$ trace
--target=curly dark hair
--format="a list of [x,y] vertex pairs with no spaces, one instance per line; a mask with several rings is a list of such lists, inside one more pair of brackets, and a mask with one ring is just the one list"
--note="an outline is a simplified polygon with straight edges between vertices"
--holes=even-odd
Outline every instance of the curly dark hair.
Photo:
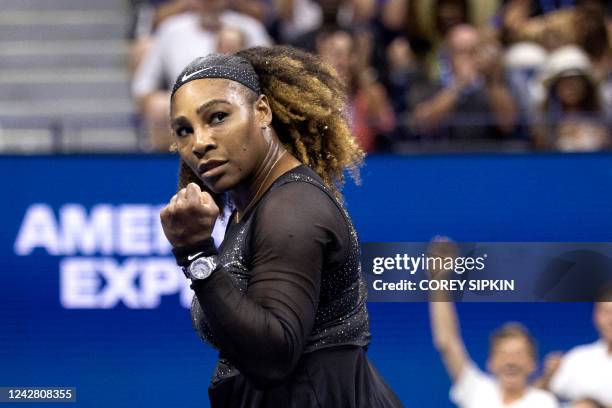
[[[323,62],[319,57],[288,46],[276,46],[274,47],[256,47],[239,51],[236,55],[246,59],[252,64],[259,78],[262,92],[268,99],[273,117],[272,125],[284,147],[300,161],[314,170],[331,190],[341,199],[340,190],[345,180],[344,173],[347,169],[354,180],[359,183],[359,166],[363,163],[364,154],[352,135],[345,114],[346,94],[345,85],[331,66]],[[202,188],[212,194],[221,209],[224,205],[224,198],[209,191],[186,164],[181,160],[179,183],[179,190],[191,182],[196,182]]]

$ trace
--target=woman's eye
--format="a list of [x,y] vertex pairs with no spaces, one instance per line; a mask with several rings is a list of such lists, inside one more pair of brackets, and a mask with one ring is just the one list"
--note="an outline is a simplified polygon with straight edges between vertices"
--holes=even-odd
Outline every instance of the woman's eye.
[[215,112],[211,117],[211,123],[218,123],[223,121],[223,119],[228,115],[224,112]]
[[185,127],[180,127],[175,130],[176,135],[180,138],[185,137],[191,133],[191,131],[189,128]]

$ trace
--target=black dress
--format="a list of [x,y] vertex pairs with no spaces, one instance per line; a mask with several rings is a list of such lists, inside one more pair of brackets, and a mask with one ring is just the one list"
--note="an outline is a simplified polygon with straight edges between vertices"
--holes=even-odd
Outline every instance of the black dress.
[[278,178],[254,207],[239,222],[228,225],[224,241],[219,250],[220,267],[208,279],[191,284],[195,294],[192,306],[192,319],[196,330],[203,339],[219,350],[219,360],[209,388],[211,407],[297,407],[353,408],[400,407],[401,403],[367,359],[365,352],[370,340],[369,323],[365,302],[367,290],[361,274],[358,239],[349,216],[314,171],[305,166],[299,166]]

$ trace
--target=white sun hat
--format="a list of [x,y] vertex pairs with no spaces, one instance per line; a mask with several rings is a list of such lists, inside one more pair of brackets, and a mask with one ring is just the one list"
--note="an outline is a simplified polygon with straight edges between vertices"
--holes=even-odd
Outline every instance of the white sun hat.
[[549,85],[557,79],[563,77],[581,75],[587,77],[590,81],[594,82],[592,70],[592,65],[588,56],[581,48],[573,45],[568,45],[557,49],[550,54],[545,64],[542,74],[542,79],[545,84]]
[[548,58],[548,54],[545,48],[534,42],[528,42],[526,41],[517,43],[509,47],[504,56],[504,63],[506,68],[517,69],[538,68],[544,65]]

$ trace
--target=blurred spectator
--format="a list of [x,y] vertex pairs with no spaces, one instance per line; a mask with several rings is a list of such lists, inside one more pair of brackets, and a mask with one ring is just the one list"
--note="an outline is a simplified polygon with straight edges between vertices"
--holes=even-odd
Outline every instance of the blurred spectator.
[[547,61],[544,76],[545,98],[542,110],[541,122],[534,130],[535,141],[537,146],[557,149],[563,151],[595,151],[607,148],[610,144],[610,134],[601,100],[601,91],[593,75],[592,66],[586,53],[576,46],[565,46],[552,53]]
[[328,32],[326,31],[319,34],[316,44],[316,51],[323,60],[335,68],[340,77],[348,87],[352,79],[351,75],[351,65],[353,62],[353,38],[348,31],[337,29]]
[[216,52],[226,54],[231,54],[239,51],[245,48],[246,40],[243,32],[237,28],[229,27],[223,27],[219,32],[217,37],[217,41]]
[[340,3],[337,15],[338,24],[343,27],[351,27],[358,30],[370,27],[377,13],[377,0],[345,0]]
[[573,30],[567,26],[571,25],[573,0],[550,1],[528,0],[508,0],[501,11],[501,23],[502,37],[505,43],[521,41],[537,41],[552,49],[571,43],[575,41]]
[[169,0],[163,1],[159,0],[155,0],[151,3],[159,4],[155,11],[152,28],[154,32],[162,22],[175,15],[176,15],[191,11],[197,11],[200,6],[200,0]]
[[[364,42],[371,42],[374,37],[373,26],[375,17],[377,16],[377,0],[318,0],[317,2],[321,11],[321,17],[320,24],[315,28],[293,38],[288,41],[289,44],[313,53],[317,51],[317,38],[321,35],[338,30],[345,30],[350,31],[354,41],[357,43]],[[374,50],[370,44],[366,44],[368,50],[362,50],[361,57],[369,63],[365,65],[369,66],[371,55]],[[359,43],[354,46],[358,47]]]
[[[487,25],[489,19],[497,12],[499,1],[495,0],[432,0],[412,1],[404,0],[407,4],[407,15],[404,22],[405,31],[409,38],[415,52],[425,60],[428,71],[432,78],[439,76],[444,77],[449,69],[448,57],[442,48],[445,44],[451,29],[457,26],[467,24],[482,29]],[[387,18],[382,20],[394,24],[393,20]],[[400,10],[398,5],[394,5],[394,9]]]
[[469,23],[470,7],[470,3],[466,0],[437,0],[434,4],[434,9],[433,13],[434,17],[434,26],[435,30],[434,35],[444,39],[447,36],[451,29],[459,25]]
[[578,27],[576,37],[577,43],[588,55],[593,65],[593,75],[598,82],[603,82],[610,79],[612,75],[612,37],[610,33],[612,32],[612,18],[608,17],[609,22],[606,21],[606,13],[605,2],[601,1],[582,1],[580,7],[577,7],[574,19],[573,27]]
[[251,16],[265,25],[269,24],[275,13],[270,0],[230,0],[231,8],[236,11],[245,15]]
[[392,133],[395,127],[395,116],[385,88],[377,79],[374,69],[367,69],[356,74],[354,91],[349,99],[353,114],[351,115],[353,132],[364,150],[368,152],[387,150],[391,149],[392,143]]
[[580,399],[582,400],[575,401],[571,404],[570,408],[609,408],[611,407],[606,407],[598,402],[592,399]]
[[449,77],[441,80],[435,85],[436,92],[417,102],[412,119],[413,125],[418,132],[426,135],[464,141],[493,139],[512,133],[517,122],[517,108],[505,83],[500,48],[498,44],[491,42],[482,43],[477,30],[467,25],[461,25],[454,28],[449,32],[447,41],[451,70]]
[[510,90],[519,109],[521,134],[527,135],[531,124],[537,119],[538,103],[542,101],[542,91],[539,83],[540,75],[548,57],[546,50],[541,46],[533,42],[520,42],[509,47],[504,56],[504,64],[506,71],[506,76]]
[[381,19],[382,24],[388,29],[400,34],[402,30],[407,29],[407,21],[409,17],[409,4],[407,0],[387,0],[382,4]]
[[[539,147],[569,150],[599,150],[608,144],[608,129],[602,131],[612,116],[612,48],[610,42],[612,3],[602,0],[296,0],[134,0],[144,11],[137,26],[132,61],[134,73],[133,92],[148,129],[153,130],[152,145],[158,151],[167,147],[166,89],[183,66],[195,57],[212,51],[231,52],[239,48],[271,43],[265,28],[276,40],[313,52],[320,52],[347,81],[353,128],[363,146],[369,151],[392,148],[397,141],[400,150],[411,149],[405,142],[450,140],[453,147],[473,149],[519,134],[524,141],[531,135]],[[588,75],[581,75],[580,84],[564,74],[542,83],[545,55],[569,44],[576,44],[589,56],[591,67]],[[583,91],[596,103],[567,108],[568,97]]]
[[168,119],[169,113],[169,87],[185,66],[195,58],[217,51],[218,35],[224,27],[235,28],[243,32],[246,46],[269,45],[271,42],[263,25],[252,17],[228,10],[226,0],[197,0],[197,12],[190,12],[172,16],[161,23],[154,37],[153,43],[136,72],[132,84],[132,92],[143,118],[150,137],[151,146],[154,150],[167,151],[170,144]]
[[404,37],[400,36],[393,40],[387,49],[387,58],[388,65],[386,79],[386,85],[389,92],[390,101],[397,119],[396,126],[393,137],[394,142],[409,140],[413,137],[410,127],[409,119],[410,115],[409,108],[410,108],[409,101],[413,100],[415,90],[418,91],[419,87],[428,82],[427,74],[421,63],[417,59],[412,51],[408,40]]
[[550,382],[550,388],[555,394],[564,399],[571,400],[590,398],[606,406],[612,406],[612,290],[609,289],[602,297],[600,302],[595,302],[593,320],[600,337],[597,342],[576,347],[568,352],[562,359]]
[[[338,29],[344,29],[338,25],[338,9],[342,1],[343,0],[326,0],[324,1],[316,0],[321,10],[321,24],[291,39],[287,44],[313,53],[317,53],[317,42],[320,35],[331,32]],[[276,38],[278,38],[280,34],[276,34]]]
[[321,33],[317,41],[317,50],[322,59],[334,67],[347,86],[349,115],[351,127],[361,147],[367,152],[371,152],[383,145],[388,145],[390,135],[395,126],[395,118],[386,90],[382,84],[377,81],[375,71],[367,65],[367,61],[363,57],[364,51],[363,47],[369,48],[369,44],[357,49],[354,39],[349,32],[341,30]]
[[[609,32],[612,27],[610,20],[611,3],[604,0],[568,0],[558,1],[510,0],[501,11],[502,29],[502,38],[506,44],[519,41],[536,41],[551,51],[566,45],[575,44],[583,48],[596,65],[605,63],[601,60],[609,58],[610,43]],[[605,70],[609,70],[609,59]]]
[[318,3],[312,0],[274,0],[274,11],[276,19],[277,31],[277,40],[282,43],[291,43],[301,36],[320,27],[323,21],[323,13]]
[[[511,407],[522,408],[551,408],[558,407],[557,401],[550,393],[530,386],[528,382],[529,376],[535,371],[537,364],[537,349],[535,341],[526,328],[517,323],[508,323],[495,331],[491,337],[487,367],[493,375],[492,377],[481,371],[471,359],[461,336],[458,317],[450,294],[444,291],[430,291],[429,307],[433,342],[441,357],[453,384],[450,395],[453,402],[460,408],[478,408],[482,407],[493,408]],[[430,246],[428,256],[446,259],[458,257],[458,250],[454,243],[447,241],[436,241]],[[451,270],[445,270],[441,267],[429,271],[431,280],[448,280],[455,273]]]
[[133,75],[151,46],[153,41],[152,35],[163,21],[172,16],[190,11],[196,11],[199,6],[199,0],[132,0],[134,4],[134,21],[132,29],[131,37],[133,41],[130,53],[130,71]]
[[465,24],[469,24],[478,27],[485,26],[498,10],[500,2],[497,0],[423,0],[421,1],[408,2],[411,9],[409,12],[413,21],[418,27],[419,32],[432,43],[436,43],[443,42],[451,29],[458,25]]

